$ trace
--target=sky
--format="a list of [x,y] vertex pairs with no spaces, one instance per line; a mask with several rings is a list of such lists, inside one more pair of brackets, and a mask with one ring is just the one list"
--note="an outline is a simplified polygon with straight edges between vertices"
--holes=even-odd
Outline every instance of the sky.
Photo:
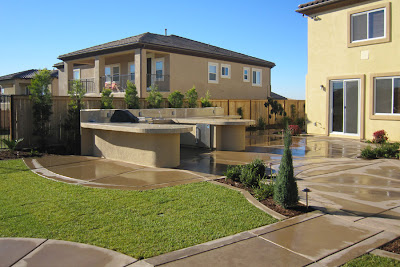
[[148,32],[164,34],[164,29],[168,28],[168,33],[206,43],[273,62],[277,65],[272,69],[271,80],[272,91],[292,99],[305,99],[305,76],[307,72],[307,18],[295,12],[298,5],[309,1],[289,0],[282,1],[264,0],[233,1],[219,0],[186,1],[164,0],[141,1],[131,0],[96,1],[86,0],[50,1],[0,0],[0,11],[1,17],[0,30],[2,34],[0,41],[0,76],[34,68],[44,68],[53,69],[59,55],[96,45]]

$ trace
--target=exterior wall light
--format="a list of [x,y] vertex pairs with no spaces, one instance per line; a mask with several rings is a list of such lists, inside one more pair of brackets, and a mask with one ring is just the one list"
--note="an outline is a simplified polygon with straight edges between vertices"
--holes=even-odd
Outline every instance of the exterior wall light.
[[324,91],[325,91],[325,89],[324,85],[320,85],[320,89]]

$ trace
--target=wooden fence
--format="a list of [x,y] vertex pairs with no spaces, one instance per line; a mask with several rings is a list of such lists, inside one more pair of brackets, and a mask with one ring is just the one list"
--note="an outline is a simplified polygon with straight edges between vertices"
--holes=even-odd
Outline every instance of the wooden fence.
[[[24,138],[22,146],[27,147],[35,146],[37,141],[33,134],[32,102],[28,96],[12,96],[11,105],[11,127],[12,125],[11,135],[13,139]],[[243,112],[243,118],[257,120],[262,116],[268,125],[273,125],[278,120],[282,119],[282,115],[275,118],[273,114],[271,120],[268,115],[270,110],[264,107],[265,100],[211,100],[213,106],[224,108],[225,115],[238,115],[238,108],[241,107]],[[58,96],[53,98],[52,114],[50,123],[51,135],[49,143],[56,144],[62,144],[65,139],[65,134],[62,125],[67,116],[68,109],[69,97]],[[297,117],[305,117],[305,100],[277,100],[284,108],[289,117],[291,114],[291,106],[294,105]],[[100,108],[100,97],[84,98],[84,107],[88,109],[96,109]],[[123,98],[114,98],[113,103],[115,109],[127,109],[126,104]],[[148,104],[145,99],[140,99],[140,108],[147,108]],[[163,99],[161,107],[168,107],[168,103],[166,99]],[[200,100],[197,105],[200,106]]]

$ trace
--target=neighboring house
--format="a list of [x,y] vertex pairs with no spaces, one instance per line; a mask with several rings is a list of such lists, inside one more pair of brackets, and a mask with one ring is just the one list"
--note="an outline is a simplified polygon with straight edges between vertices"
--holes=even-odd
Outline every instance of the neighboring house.
[[80,80],[87,92],[87,96],[99,96],[103,88],[109,88],[113,90],[115,96],[123,96],[127,80],[134,82],[138,90],[139,97],[143,98],[147,96],[151,85],[157,85],[164,97],[176,90],[184,93],[195,85],[200,97],[204,96],[208,89],[213,99],[265,99],[270,95],[271,70],[275,65],[274,63],[185,38],[174,35],[161,35],[150,33],[145,33],[139,35],[107,43],[65,54],[58,57],[62,62],[54,65],[59,71],[59,95],[67,95],[68,88],[73,80]]
[[283,96],[278,94],[271,91],[270,96],[272,99],[277,100],[286,100],[289,99]]
[[383,0],[379,1],[363,0],[318,0],[300,5],[297,11],[309,17],[308,22],[308,72],[306,80],[306,110],[308,123],[307,128],[309,133],[364,139],[372,139],[373,132],[383,129],[388,132],[391,141],[400,141],[400,13],[400,0]]
[[[29,88],[31,81],[34,76],[38,71],[38,69],[31,69],[29,70],[23,71],[11,74],[5,75],[0,77],[0,86],[2,95],[30,95]],[[58,71],[54,70],[51,74],[53,78],[52,83],[50,89],[53,95],[58,95]]]

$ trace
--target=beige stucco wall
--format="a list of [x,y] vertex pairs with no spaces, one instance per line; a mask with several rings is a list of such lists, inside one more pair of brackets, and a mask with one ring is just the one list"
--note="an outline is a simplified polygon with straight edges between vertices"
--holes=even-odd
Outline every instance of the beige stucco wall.
[[[200,97],[204,97],[207,90],[209,90],[212,99],[265,99],[269,96],[271,89],[271,72],[270,68],[247,65],[231,62],[197,57],[171,53],[165,53],[143,49],[142,50],[143,59],[142,64],[142,68],[145,74],[139,76],[146,79],[146,63],[146,58],[150,56],[154,58],[164,58],[164,75],[169,75],[170,87],[170,92],[162,92],[163,97],[167,97],[169,93],[178,90],[184,93],[195,86]],[[126,52],[104,55],[104,65],[120,64],[120,74],[124,75],[128,74],[128,62],[135,62],[135,50]],[[59,70],[59,92],[61,96],[67,93],[67,75],[71,79],[73,75],[67,74],[64,66],[64,69]],[[218,84],[208,83],[208,62],[218,63]],[[81,68],[81,79],[91,78],[95,77],[95,67],[89,64],[85,66],[73,66],[74,69]],[[262,73],[262,86],[252,86],[252,68],[261,69]],[[231,78],[221,78],[221,64],[227,64],[231,65]],[[146,80],[145,80],[138,92],[143,99],[149,95],[146,89]],[[250,72],[249,74],[250,82],[243,82],[243,67],[250,67]],[[69,64],[81,64],[85,62],[93,61],[92,57],[85,59],[67,62]],[[140,64],[136,61],[136,73]],[[119,93],[115,97],[123,97],[123,94]],[[166,83],[168,78],[165,78]]]
[[[400,72],[400,28],[395,26],[400,24],[400,1],[380,0],[334,10],[323,14],[317,14],[318,20],[308,19],[308,73],[306,79],[306,96],[307,132],[313,134],[328,134],[329,116],[329,77],[342,78],[363,78],[365,82],[360,91],[364,96],[361,100],[361,116],[361,130],[359,138],[371,139],[374,131],[383,129],[387,131],[391,140],[400,140],[400,116],[372,118],[372,75],[377,74]],[[391,38],[389,42],[352,47],[348,46],[349,22],[349,13],[356,13],[363,8],[374,9],[391,2]],[[362,59],[361,54],[368,55],[368,59]],[[319,89],[322,84],[325,90]]]
[[[171,78],[171,91],[178,90],[182,92],[185,92],[192,88],[194,84],[200,97],[204,97],[207,90],[209,90],[212,99],[266,99],[270,92],[270,68],[260,67],[225,61],[177,54],[171,54],[170,64]],[[208,82],[208,62],[218,63],[218,84]],[[251,78],[251,68],[262,69],[262,87],[252,86]],[[231,67],[231,78],[221,78],[221,64],[229,64]],[[243,67],[250,67],[250,82],[243,82]]]

